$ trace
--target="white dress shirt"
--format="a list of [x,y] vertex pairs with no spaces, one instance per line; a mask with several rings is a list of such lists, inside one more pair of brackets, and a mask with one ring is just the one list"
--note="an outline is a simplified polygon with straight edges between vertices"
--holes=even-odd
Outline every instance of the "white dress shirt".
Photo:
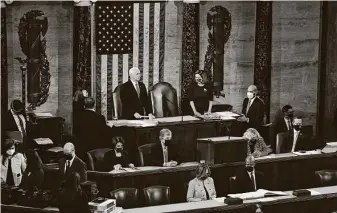
[[291,152],[294,152],[296,147],[297,141],[300,131],[296,131],[294,128],[293,140],[293,144]]
[[163,162],[166,163],[168,162],[168,150],[166,145],[165,147],[165,144],[161,142],[161,144],[163,152]]
[[[12,109],[10,110],[12,114],[14,119],[19,131],[22,133],[24,131],[26,132],[26,121],[23,115],[21,114],[16,114]],[[21,128],[19,119],[21,119],[23,126],[24,130],[22,130]]]
[[256,95],[254,98],[250,99],[248,99],[248,101],[246,111],[246,115],[248,115],[249,110],[252,104],[256,98]]
[[64,170],[64,174],[66,171],[68,163],[69,165],[69,169],[71,167],[75,157],[75,154],[71,160],[66,160]]
[[250,178],[252,181],[252,175],[254,178],[254,186],[253,187],[255,191],[257,190],[256,183],[255,169],[251,172],[249,172],[247,171]]

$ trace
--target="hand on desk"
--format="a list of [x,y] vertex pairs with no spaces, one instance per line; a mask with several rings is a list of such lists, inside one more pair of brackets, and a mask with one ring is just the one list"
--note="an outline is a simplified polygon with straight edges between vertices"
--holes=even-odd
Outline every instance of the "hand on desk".
[[121,164],[116,164],[115,166],[114,164],[114,169],[115,171],[119,171],[121,168],[122,170],[122,168]]
[[141,117],[141,115],[140,114],[136,112],[135,114],[134,112],[134,116],[136,119],[140,119]]
[[166,167],[173,167],[177,166],[178,163],[175,161],[169,161],[171,162],[164,163],[163,166]]
[[134,164],[130,163],[129,166],[130,168],[134,169],[135,168]]
[[248,124],[249,120],[245,115],[242,116],[237,119],[239,122],[247,122]]

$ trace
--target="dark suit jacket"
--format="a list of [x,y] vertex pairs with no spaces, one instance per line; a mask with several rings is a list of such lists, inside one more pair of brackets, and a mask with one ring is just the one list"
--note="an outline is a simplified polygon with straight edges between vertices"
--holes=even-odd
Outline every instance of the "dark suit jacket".
[[247,98],[244,99],[243,103],[242,114],[244,114],[249,120],[248,127],[257,129],[263,124],[263,120],[265,111],[265,107],[263,102],[260,98],[256,97],[249,109],[248,113],[246,113],[246,111],[249,99]]
[[288,128],[286,123],[283,117],[282,118],[276,121],[275,128],[275,134],[281,133],[284,132],[288,132]]
[[81,183],[87,180],[87,170],[86,165],[81,159],[76,156],[75,156],[74,160],[70,168],[70,171],[65,176],[65,166],[66,160],[63,158],[60,159],[59,164],[59,177],[60,181],[63,181],[67,179],[67,175],[68,176],[72,173],[78,173],[80,176]]
[[[161,142],[157,142],[155,146],[153,147],[151,156],[150,157],[149,161],[151,166],[163,166],[164,161],[163,154],[163,150],[161,144]],[[181,161],[181,159],[179,155],[180,151],[179,147],[178,146],[174,144],[170,144],[168,148],[168,161],[172,161],[171,160],[175,161],[179,164]]]
[[[18,128],[18,127],[10,110],[9,109],[2,119],[3,130],[6,131],[19,131]],[[26,122],[26,132],[27,130],[28,124],[26,118],[26,114],[23,114],[24,118]]]
[[41,167],[40,169],[36,169],[35,171],[31,171],[25,170],[24,174],[23,175],[22,181],[20,185],[20,188],[27,189],[31,189],[35,187],[38,189],[42,189],[43,184],[44,180],[44,171]]
[[106,171],[110,171],[114,169],[114,165],[119,164],[121,164],[122,167],[128,167],[131,162],[130,161],[128,157],[128,153],[125,151],[122,152],[122,156],[120,157],[116,157],[116,155],[115,150],[108,151],[110,152],[105,153],[104,158],[105,169]]
[[[311,150],[315,148],[313,142],[313,140],[307,135],[301,132],[300,131],[296,144],[295,151],[306,150]],[[290,132],[284,133],[284,140],[280,150],[282,154],[283,153],[291,152],[293,144],[294,131],[291,131]]]
[[111,129],[106,125],[106,121],[104,116],[96,113],[96,112],[89,110],[85,110],[81,113],[81,116],[80,120],[78,124],[78,131],[76,135],[77,141],[78,139],[79,146],[77,146],[82,154],[93,149],[102,148],[107,146],[108,142],[109,129]]
[[146,114],[147,115],[152,112],[152,108],[149,102],[147,91],[145,86],[142,82],[138,82],[140,89],[140,98],[138,98],[137,92],[131,80],[128,81],[122,85],[121,90],[120,96],[122,104],[122,118],[127,119],[135,119],[134,117],[134,113],[138,112],[140,115],[144,115],[144,109]]
[[[235,184],[236,182],[236,193],[242,193],[254,191],[253,185],[249,175],[245,168],[241,168],[237,170],[236,175]],[[259,189],[267,189],[269,184],[265,182],[267,181],[263,173],[258,171],[255,168],[255,172],[256,188]]]
[[337,108],[336,108],[334,116],[334,120],[333,122],[336,132],[337,130]]

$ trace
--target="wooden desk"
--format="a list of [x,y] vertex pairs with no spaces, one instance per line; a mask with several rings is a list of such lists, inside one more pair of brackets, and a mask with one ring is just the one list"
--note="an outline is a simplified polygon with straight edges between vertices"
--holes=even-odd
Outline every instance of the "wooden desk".
[[156,126],[140,127],[124,126],[112,127],[112,135],[122,136],[125,140],[125,145],[133,163],[139,166],[138,147],[145,144],[159,142],[159,131],[166,127],[172,131],[172,144],[179,144],[185,151],[183,160],[187,162],[199,160],[196,142],[197,138],[213,137],[226,135],[227,130],[235,120],[202,120],[195,117],[192,121],[188,118],[192,116],[184,116],[183,118],[179,116],[177,117],[171,117],[158,119],[158,123]]
[[[102,196],[107,196],[108,192],[120,188],[137,188],[140,190],[148,186],[159,185],[170,186],[171,192],[171,203],[185,202],[188,182],[195,177],[195,170],[196,166],[187,164],[183,166],[170,168],[156,167],[146,167],[147,169],[131,172],[126,172],[112,173],[106,172],[88,171],[88,179],[97,182],[98,188]],[[287,190],[303,188],[309,188],[317,186],[315,179],[314,171],[322,169],[337,169],[337,153],[321,154],[302,156],[298,156],[294,154],[286,155],[283,154],[271,156],[255,160],[257,161],[256,169],[264,173],[266,177],[271,183],[271,189],[276,190]],[[226,163],[211,166],[212,176],[214,180],[218,196],[224,196],[230,193],[229,181],[229,177],[234,176],[237,169],[244,166],[244,162],[237,162],[233,163]],[[53,168],[49,169],[46,168],[45,172],[46,188],[52,189],[57,185],[55,177],[57,169]]]
[[200,154],[201,159],[206,161],[210,165],[226,163],[235,162],[240,162],[245,161],[247,154],[247,139],[240,137],[233,137],[226,136],[222,137],[201,138],[197,140],[197,149]]

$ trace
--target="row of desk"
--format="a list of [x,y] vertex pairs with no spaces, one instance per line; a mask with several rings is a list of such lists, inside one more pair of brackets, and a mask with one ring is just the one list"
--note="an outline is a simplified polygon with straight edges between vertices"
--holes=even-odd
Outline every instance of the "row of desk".
[[[150,213],[173,212],[188,212],[192,213],[197,212],[214,212],[237,213],[256,212],[256,204],[260,205],[263,212],[267,213],[331,213],[337,210],[337,186],[333,186],[329,187],[323,187],[310,189],[315,192],[315,195],[300,197],[296,197],[292,195],[292,191],[286,191],[287,195],[268,198],[264,198],[248,200],[244,200],[243,204],[230,206],[221,202],[214,200],[203,201],[199,202],[183,203],[147,207],[123,210],[124,213]],[[15,205],[5,205],[1,204],[1,212],[8,213],[39,213],[59,213],[58,209],[49,207],[42,209],[40,209]]]
[[[195,177],[195,173],[196,163],[188,163],[175,167],[139,167],[139,170],[133,171],[108,172],[88,171],[88,179],[97,183],[101,196],[107,196],[110,191],[120,188],[137,188],[141,190],[146,187],[156,185],[169,186],[171,191],[171,203],[176,203],[185,202],[188,182]],[[256,169],[264,173],[267,180],[270,180],[270,190],[285,190],[314,187],[318,185],[315,179],[314,171],[324,169],[337,169],[337,153],[323,154],[297,155],[290,153],[285,154],[271,155],[257,160]],[[211,166],[212,176],[215,182],[216,191],[218,196],[225,196],[232,192],[229,182],[229,177],[234,176],[237,169],[244,166],[244,162],[236,162],[234,163],[224,163]],[[45,187],[51,189],[57,185],[55,177],[58,168],[45,168]]]

